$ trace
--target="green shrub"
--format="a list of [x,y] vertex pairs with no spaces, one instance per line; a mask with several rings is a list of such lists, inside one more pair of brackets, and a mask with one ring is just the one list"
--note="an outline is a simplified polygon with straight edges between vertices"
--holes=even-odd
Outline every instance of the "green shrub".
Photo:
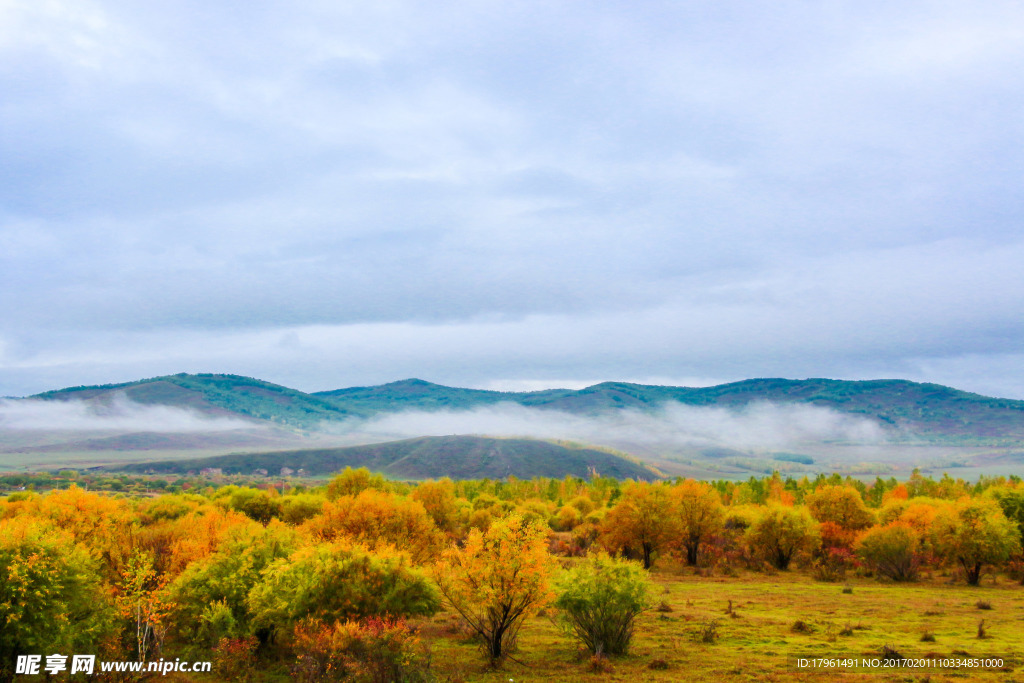
[[565,628],[593,654],[626,654],[633,634],[636,617],[650,606],[650,579],[639,564],[628,560],[599,556],[587,560],[564,574],[558,584],[559,594],[554,604],[560,611]]
[[190,564],[169,588],[173,606],[172,622],[175,635],[182,640],[203,650],[211,649],[223,638],[238,638],[253,634],[252,618],[247,601],[249,593],[261,580],[262,572],[275,561],[288,557],[295,547],[294,531],[276,523],[253,534],[248,533],[228,543],[219,551],[207,558]]
[[361,546],[342,541],[338,543],[302,548],[286,560],[278,560],[265,569],[261,582],[249,593],[248,604],[257,627],[277,631],[290,630],[300,621],[311,618],[328,623],[339,620],[385,615],[400,616],[433,614],[439,609],[440,601],[436,588],[421,572],[410,566],[406,556],[394,551],[378,550],[371,554]]
[[100,642],[114,633],[114,614],[101,583],[96,560],[67,536],[43,526],[15,520],[8,524],[0,522],[0,680],[11,680],[16,657],[23,654],[61,652],[93,652]]

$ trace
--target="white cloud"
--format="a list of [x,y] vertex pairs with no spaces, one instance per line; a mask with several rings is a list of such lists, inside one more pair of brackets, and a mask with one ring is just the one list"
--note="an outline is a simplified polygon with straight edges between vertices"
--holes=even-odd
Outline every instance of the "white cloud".
[[35,430],[190,433],[195,432],[212,432],[254,428],[254,423],[232,418],[208,418],[189,410],[159,405],[145,405],[133,402],[119,394],[111,402],[104,404],[81,400],[70,400],[0,399],[0,430]]
[[650,413],[627,409],[586,416],[506,404],[463,411],[420,412],[416,411],[383,414],[367,420],[322,425],[327,432],[355,433],[380,439],[459,434],[566,439],[613,446],[636,444],[653,447],[672,447],[721,445],[738,448],[777,448],[794,447],[804,443],[832,440],[877,444],[885,440],[884,432],[876,423],[815,406],[756,403],[741,409],[687,406],[669,402]]

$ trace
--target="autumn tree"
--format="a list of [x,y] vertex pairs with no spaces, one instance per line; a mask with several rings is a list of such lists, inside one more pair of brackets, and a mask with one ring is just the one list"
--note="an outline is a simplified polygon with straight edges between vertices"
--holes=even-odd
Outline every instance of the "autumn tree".
[[[996,487],[985,493],[998,502],[1005,516],[1012,522],[1016,524],[1021,535],[1024,539],[1024,489],[1019,486],[1014,488],[1004,487]],[[1018,554],[1016,561],[1018,569],[1024,565],[1024,559]],[[1021,572],[1020,577],[1021,583],[1024,584],[1024,572]]]
[[138,523],[127,503],[123,500],[88,492],[75,484],[65,490],[53,491],[45,495],[32,498],[33,507],[25,510],[34,516],[47,520],[54,526],[64,531],[76,542],[88,548],[100,561],[99,566],[103,579],[110,583],[116,583],[124,566],[133,552],[132,541]]
[[1007,519],[996,501],[983,498],[962,498],[956,503],[941,511],[936,517],[932,527],[932,538],[937,553],[948,561],[959,563],[965,573],[968,585],[978,585],[985,567],[1006,561],[1013,554],[1020,551],[1020,532],[1016,524]]
[[459,613],[476,635],[492,663],[500,663],[515,650],[519,630],[526,619],[535,614],[554,598],[549,585],[554,563],[547,551],[546,530],[540,524],[525,522],[519,515],[511,515],[493,522],[485,533],[475,530],[471,531],[463,548],[450,548],[433,568],[433,576],[447,604]]
[[724,518],[724,510],[718,492],[706,483],[686,479],[669,490],[671,505],[673,542],[685,551],[687,564],[693,566],[697,564],[699,551],[708,538],[722,530]]
[[601,526],[601,543],[609,552],[630,555],[635,552],[641,560],[645,569],[649,569],[653,564],[656,553],[670,542],[672,531],[672,504],[665,486],[646,482],[630,482],[624,489],[618,503],[606,514]]
[[326,493],[328,500],[333,500],[343,496],[355,496],[364,491],[370,489],[382,491],[391,491],[388,483],[381,475],[371,473],[366,467],[355,469],[346,466],[345,470],[334,476],[327,486]]
[[421,504],[434,522],[438,529],[446,533],[453,533],[458,527],[459,506],[454,493],[454,485],[450,478],[444,478],[434,481],[427,481],[419,483],[409,496]]
[[817,524],[805,508],[795,508],[773,504],[765,507],[747,530],[745,536],[748,546],[753,554],[765,560],[778,569],[786,570],[797,553],[812,551],[819,541]]
[[325,500],[323,495],[307,493],[296,494],[280,497],[280,519],[288,524],[299,525],[321,513]]
[[877,575],[896,581],[916,581],[918,571],[924,560],[922,549],[921,534],[908,522],[895,521],[886,525],[874,527],[863,534],[859,539],[856,546],[857,553]]
[[820,487],[806,497],[805,503],[812,516],[819,522],[828,522],[836,525],[844,529],[854,531],[864,529],[872,525],[875,521],[871,512],[866,506],[859,491],[851,486],[845,485],[827,485]]
[[266,526],[272,518],[281,518],[281,504],[280,497],[274,488],[266,491],[247,487],[225,487],[222,493],[218,490],[219,497],[227,500],[228,505],[233,509]]
[[266,528],[252,529],[225,543],[216,553],[192,563],[168,588],[173,611],[173,622],[176,635],[182,640],[208,650],[215,646],[221,638],[237,638],[250,635],[252,619],[247,600],[249,593],[262,580],[262,572],[274,561],[289,557],[296,548],[295,532],[279,522],[274,522]]
[[324,504],[321,514],[310,519],[304,526],[317,540],[329,542],[344,537],[358,541],[371,549],[379,545],[392,545],[408,551],[416,562],[422,562],[433,557],[442,545],[443,538],[421,503],[410,498],[373,489],[367,489],[355,496],[343,496]]
[[988,496],[996,500],[1004,514],[1009,520],[1016,524],[1021,534],[1024,534],[1024,488],[996,487],[987,492]]

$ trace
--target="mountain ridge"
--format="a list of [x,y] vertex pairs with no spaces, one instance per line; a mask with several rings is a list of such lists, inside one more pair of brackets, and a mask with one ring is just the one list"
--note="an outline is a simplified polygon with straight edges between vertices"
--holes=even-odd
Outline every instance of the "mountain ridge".
[[370,417],[382,413],[406,411],[468,410],[505,403],[535,408],[591,415],[618,409],[653,410],[671,401],[691,406],[741,409],[757,402],[814,405],[873,420],[896,434],[902,431],[927,439],[1024,439],[1024,401],[984,396],[937,384],[896,379],[866,380],[755,378],[707,387],[683,387],[607,381],[577,390],[554,389],[526,392],[509,392],[444,386],[415,378],[364,387],[353,387],[308,393],[253,378],[235,375],[181,373],[123,383],[72,387],[29,396],[37,400],[89,400],[99,408],[112,403],[114,394],[122,393],[137,403],[181,407],[213,416],[231,415],[301,429],[316,428],[321,422]]

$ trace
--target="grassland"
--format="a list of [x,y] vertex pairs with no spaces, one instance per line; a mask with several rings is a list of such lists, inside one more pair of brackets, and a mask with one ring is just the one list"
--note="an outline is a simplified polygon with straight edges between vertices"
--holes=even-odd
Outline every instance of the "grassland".
[[[486,671],[476,645],[459,634],[458,621],[452,614],[440,614],[422,625],[424,638],[432,645],[434,669],[440,680],[501,682],[550,681],[749,681],[832,680],[836,673],[799,671],[795,664],[797,657],[878,657],[885,645],[908,657],[1003,657],[1006,670],[984,672],[973,670],[841,674],[844,681],[902,680],[906,681],[1015,680],[1024,670],[1024,587],[1008,579],[986,580],[976,589],[937,575],[915,584],[883,584],[869,578],[855,578],[843,584],[819,582],[800,572],[783,572],[773,576],[745,571],[736,576],[701,576],[672,567],[655,571],[655,603],[665,603],[672,611],[651,610],[640,617],[631,655],[610,660],[611,672],[592,672],[589,657],[581,656],[549,617],[536,617],[523,628],[517,662],[509,662],[502,671]],[[714,643],[701,642],[703,630],[713,622],[718,635]],[[978,625],[983,618],[987,638],[978,639]],[[658,659],[668,665],[664,670],[650,668]],[[925,631],[934,635],[934,642],[920,641]],[[978,609],[979,600],[989,603],[992,609]],[[807,632],[793,626],[799,621],[809,626]],[[730,600],[734,616],[727,614]]]
[[[519,651],[500,669],[487,668],[478,645],[468,637],[455,614],[444,612],[416,623],[432,654],[432,671],[438,681],[452,683],[598,682],[777,681],[919,681],[923,683],[1024,680],[1024,586],[1004,577],[986,579],[980,587],[972,588],[939,574],[913,584],[884,584],[869,578],[853,578],[842,583],[817,582],[804,572],[781,572],[775,575],[741,571],[734,576],[700,576],[692,570],[671,566],[653,570],[655,608],[640,616],[630,655],[608,659],[603,670],[595,670],[590,656],[580,651],[559,628],[550,612],[532,619],[522,628]],[[797,658],[879,658],[885,646],[908,658],[1003,658],[1003,669],[894,670],[838,672],[799,670]],[[289,679],[286,665],[264,669],[253,680],[280,683]],[[718,636],[711,642],[702,642],[710,623]],[[167,681],[200,681],[173,673]],[[977,638],[980,620],[984,620],[985,638]],[[935,641],[921,642],[927,632]]]

